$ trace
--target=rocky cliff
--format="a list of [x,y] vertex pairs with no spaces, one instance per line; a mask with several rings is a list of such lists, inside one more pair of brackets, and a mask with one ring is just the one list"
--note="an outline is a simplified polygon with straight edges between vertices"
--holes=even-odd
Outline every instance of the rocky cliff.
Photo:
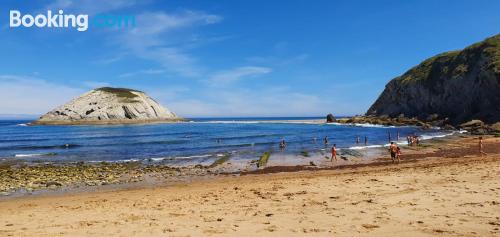
[[393,79],[386,86],[384,91],[369,109],[367,115],[398,117],[415,117],[421,120],[431,120],[442,119],[447,121],[451,124],[456,125],[474,119],[478,119],[490,124],[500,121],[500,35],[496,35],[481,42],[472,45],[462,50],[443,53],[428,59],[400,76]]
[[62,106],[58,107],[44,115],[38,120],[31,124],[109,124],[142,123],[155,122],[172,121],[181,120],[178,116],[164,107],[141,91],[129,89],[104,87],[96,89],[86,93]]

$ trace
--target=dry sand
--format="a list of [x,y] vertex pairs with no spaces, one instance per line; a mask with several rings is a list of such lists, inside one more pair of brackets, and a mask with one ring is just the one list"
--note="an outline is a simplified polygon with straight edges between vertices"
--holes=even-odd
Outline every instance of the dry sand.
[[[440,151],[433,153],[441,158],[408,159],[400,164],[377,165],[328,170],[246,175],[237,177],[230,176],[209,180],[163,187],[28,197],[0,201],[0,236],[258,236],[433,236],[500,236],[500,138],[488,138],[485,142],[489,154],[486,158],[474,155],[476,140],[467,138],[449,144],[460,144],[462,150]],[[420,152],[413,152],[410,156],[418,156]]]

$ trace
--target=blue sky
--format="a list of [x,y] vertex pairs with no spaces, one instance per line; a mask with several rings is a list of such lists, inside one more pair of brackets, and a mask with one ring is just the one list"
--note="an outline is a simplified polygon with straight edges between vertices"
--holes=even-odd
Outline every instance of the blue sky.
[[[328,113],[339,115],[351,115],[364,113],[382,91],[387,82],[425,59],[441,52],[459,49],[498,33],[500,24],[500,1],[494,1],[316,1],[195,1],[191,0],[171,1],[90,1],[57,0],[32,2],[20,1],[3,1],[0,7],[0,58],[2,65],[0,72],[0,114],[41,114],[91,89],[103,86],[126,87],[145,91],[165,106],[185,117],[242,116],[322,116]],[[75,29],[35,28],[9,28],[9,10],[15,10],[31,14],[62,9],[67,13],[96,15],[101,13],[135,15],[137,27],[125,29],[102,29],[90,28],[82,33]]]

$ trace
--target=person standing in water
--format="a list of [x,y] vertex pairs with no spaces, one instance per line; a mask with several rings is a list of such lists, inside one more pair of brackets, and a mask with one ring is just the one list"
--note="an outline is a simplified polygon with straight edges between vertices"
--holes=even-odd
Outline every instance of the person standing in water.
[[368,140],[366,135],[364,138],[365,147],[368,143]]
[[481,137],[479,137],[479,145],[478,143],[479,147],[479,152],[481,156],[487,156],[487,152],[486,154],[483,149],[484,149],[483,140],[483,138]]
[[360,142],[360,138],[358,135],[356,138],[356,144],[359,144]]
[[326,135],[324,138],[324,142],[325,146],[328,145],[328,138]]
[[286,145],[286,143],[284,139],[280,142],[279,146],[281,150],[285,149]]
[[331,149],[331,159],[332,163],[334,158],[336,162],[337,160],[337,153],[336,144],[334,144]]

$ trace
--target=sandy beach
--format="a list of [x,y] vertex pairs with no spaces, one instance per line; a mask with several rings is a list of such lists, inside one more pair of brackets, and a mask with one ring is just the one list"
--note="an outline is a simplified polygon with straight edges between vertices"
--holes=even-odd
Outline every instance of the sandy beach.
[[320,170],[309,170],[291,169],[286,172],[255,174],[237,176],[229,175],[212,179],[176,184],[166,184],[155,187],[141,187],[73,193],[53,194],[7,199],[0,201],[0,236],[253,236],[257,235],[266,236],[394,236],[404,234],[410,236],[500,236],[500,138],[488,137],[485,141],[487,157],[478,157],[475,137],[452,139],[438,147],[412,151],[405,149],[406,159],[400,164],[392,164],[384,158],[372,165],[356,165]]

